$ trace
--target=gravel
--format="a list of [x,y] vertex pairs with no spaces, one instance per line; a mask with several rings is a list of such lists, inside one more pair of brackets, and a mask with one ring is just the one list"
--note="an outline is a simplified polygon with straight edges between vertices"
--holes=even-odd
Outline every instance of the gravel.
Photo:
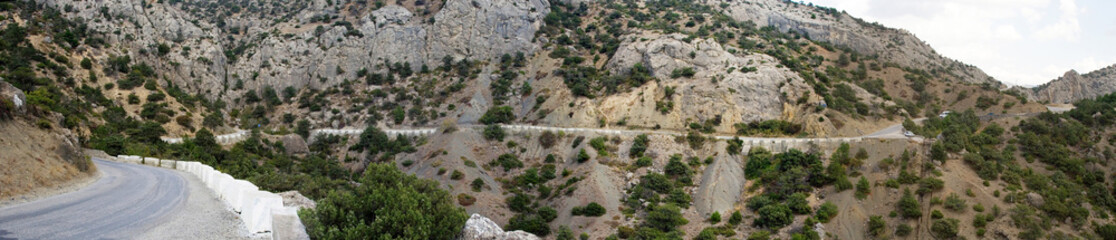
[[209,189],[196,176],[178,171],[174,171],[188,182],[188,199],[180,212],[166,222],[159,224],[141,235],[135,236],[135,239],[264,239],[270,237],[265,235],[249,236],[246,228],[238,215],[218,198],[215,192]]

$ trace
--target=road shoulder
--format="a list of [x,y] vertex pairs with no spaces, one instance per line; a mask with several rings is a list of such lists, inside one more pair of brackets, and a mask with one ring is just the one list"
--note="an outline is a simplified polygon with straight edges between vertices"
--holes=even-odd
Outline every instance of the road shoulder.
[[[135,237],[135,239],[253,239],[248,236],[247,230],[237,214],[222,202],[213,191],[208,189],[196,176],[179,171],[173,171],[187,181],[188,194],[186,202],[182,209],[166,221],[153,227],[143,234]],[[256,239],[261,239],[265,236],[257,236]]]

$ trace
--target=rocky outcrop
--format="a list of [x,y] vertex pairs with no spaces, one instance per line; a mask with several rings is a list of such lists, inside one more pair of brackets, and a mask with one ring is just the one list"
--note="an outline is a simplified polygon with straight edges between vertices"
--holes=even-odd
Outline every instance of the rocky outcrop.
[[3,78],[0,78],[0,99],[4,99],[11,102],[13,109],[11,110],[15,113],[23,113],[25,108],[24,107],[26,103],[26,96],[23,91],[6,82]]
[[[646,34],[648,35],[627,36],[611,60],[606,64],[606,68],[615,74],[624,74],[637,64],[643,64],[659,81],[655,84],[648,84],[629,93],[609,96],[598,105],[596,111],[586,115],[601,114],[607,119],[628,119],[628,124],[649,126],[660,125],[664,128],[683,128],[687,118],[699,117],[691,120],[699,122],[720,116],[722,122],[731,123],[719,125],[716,131],[733,132],[732,123],[779,119],[784,111],[784,104],[805,95],[812,102],[822,101],[797,73],[778,65],[778,60],[768,55],[742,52],[732,53],[713,39],[696,39],[685,41],[686,36],[678,34],[666,35]],[[665,114],[656,110],[657,97],[655,92],[663,92],[666,87],[673,87],[675,92],[670,98],[677,107]],[[672,71],[691,68],[696,73],[691,77],[672,78]]]
[[474,213],[466,222],[460,240],[534,240],[541,239],[532,234],[520,230],[505,232],[501,227],[491,220],[481,215]]
[[790,1],[775,0],[743,1],[722,0],[706,2],[711,6],[728,5],[724,12],[738,21],[750,21],[761,27],[772,26],[782,32],[792,31],[801,33],[815,40],[832,43],[837,46],[847,47],[864,55],[878,55],[881,61],[895,63],[902,66],[925,70],[941,70],[951,75],[946,77],[972,83],[989,83],[998,86],[1002,83],[991,78],[980,69],[940,55],[927,44],[905,30],[888,28],[876,23],[868,23],[841,12],[828,13],[816,7]]
[[1051,103],[1072,103],[1084,99],[1092,98],[1115,92],[1116,92],[1116,64],[1082,75],[1073,70],[1068,71],[1061,77],[1045,84],[1023,91],[1030,94],[1032,99],[1039,101],[1047,101]]
[[[535,33],[543,24],[542,18],[549,12],[549,2],[544,0],[513,1],[509,0],[449,0],[435,13],[417,14],[399,5],[389,5],[375,9],[370,6],[356,7],[362,3],[351,3],[351,7],[339,8],[347,3],[319,0],[298,5],[278,0],[268,0],[251,3],[238,14],[213,14],[230,11],[226,5],[189,1],[174,4],[132,0],[79,1],[45,0],[46,5],[74,10],[66,13],[70,18],[98,19],[89,23],[91,29],[108,33],[106,40],[114,48],[86,49],[85,53],[94,56],[133,55],[133,63],[143,62],[153,65],[172,82],[193,92],[199,92],[231,103],[248,90],[258,90],[269,86],[280,90],[287,87],[320,89],[359,79],[358,74],[362,68],[372,73],[388,71],[384,64],[407,63],[415,72],[426,66],[433,68],[441,65],[443,58],[485,60],[517,52],[532,53],[539,48],[534,41]],[[159,44],[168,44],[172,50],[164,55],[155,54]],[[312,21],[322,15],[339,17],[326,23]]]

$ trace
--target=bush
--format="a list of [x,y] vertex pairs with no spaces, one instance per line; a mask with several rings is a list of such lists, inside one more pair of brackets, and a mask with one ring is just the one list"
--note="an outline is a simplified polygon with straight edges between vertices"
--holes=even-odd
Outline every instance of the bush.
[[964,212],[967,208],[965,200],[961,199],[957,194],[951,193],[945,200],[944,204],[944,208],[957,212]]
[[84,59],[80,62],[80,66],[83,68],[88,70],[92,68],[92,61],[88,58],[82,58]]
[[554,133],[551,131],[543,131],[545,132],[541,133],[538,139],[539,144],[544,148],[548,149],[552,147],[556,144],[558,140],[558,136]]
[[761,207],[757,212],[759,216],[754,222],[755,226],[777,229],[781,228],[790,224],[793,220],[793,214],[790,209],[785,205],[774,203],[776,204],[771,204]]
[[729,224],[734,226],[739,224],[743,221],[743,217],[740,211],[734,211],[732,215],[730,217],[728,221]]
[[882,236],[886,231],[886,223],[881,216],[870,216],[868,224],[868,233],[873,236],[878,237]]
[[475,203],[476,202],[476,198],[468,194],[462,193],[457,195],[457,199],[459,204],[462,206],[469,206]]
[[589,144],[593,149],[597,151],[599,156],[607,156],[609,152],[608,151],[608,147],[606,144],[607,138],[603,136],[599,136],[601,137],[596,137],[590,140]]
[[511,123],[515,118],[513,110],[510,106],[497,106],[499,107],[494,107],[487,110],[484,115],[480,118],[480,122],[486,124],[490,124],[505,123],[503,124]]
[[629,150],[629,156],[633,158],[637,158],[643,156],[643,155],[647,148],[649,143],[649,137],[645,134],[639,134],[635,139],[632,145]]
[[684,68],[677,68],[673,70],[672,71],[670,75],[671,78],[687,77],[688,78],[693,77],[696,73],[696,71],[691,67],[688,67]]
[[519,168],[524,166],[522,162],[518,158],[516,155],[510,154],[502,154],[491,164],[501,166],[505,171],[509,171],[513,169]]
[[1095,230],[1094,230],[1097,235],[1103,239],[1109,240],[1114,239],[1116,239],[1116,225],[1110,224],[1106,224],[1104,225],[1096,226]]
[[948,219],[940,219],[933,222],[930,229],[931,234],[935,237],[941,239],[947,239],[956,237],[958,233],[959,227],[959,220],[950,218]]
[[487,125],[483,131],[483,135],[486,140],[493,140],[502,142],[505,138],[506,134],[503,128],[498,125]]
[[826,202],[821,205],[816,212],[816,217],[819,221],[823,223],[827,223],[834,217],[838,215],[838,209],[836,205],[830,202]]
[[862,200],[866,198],[871,192],[870,185],[869,183],[864,176],[861,176],[856,186],[856,192],[855,197]]
[[916,219],[922,216],[922,213],[919,207],[919,204],[917,200],[909,190],[905,190],[904,194],[900,200],[897,204],[898,210],[903,217],[907,219]]
[[483,188],[485,185],[484,181],[480,178],[475,178],[471,183],[471,187],[474,192],[480,192]]
[[810,213],[812,209],[810,207],[808,202],[806,198],[808,197],[806,193],[794,193],[785,200],[785,203],[789,209],[791,209],[793,213],[798,214],[806,214]]
[[14,115],[11,115],[15,112],[16,108],[13,102],[10,100],[6,98],[0,98],[0,120],[5,119],[9,119]]
[[679,226],[687,224],[689,221],[682,216],[681,211],[677,206],[668,204],[666,205],[656,206],[654,209],[647,213],[643,226],[663,232],[672,232]]
[[715,211],[709,218],[709,220],[710,222],[715,224],[720,222],[721,221],[721,217],[720,213]]
[[44,119],[40,119],[36,121],[36,126],[41,129],[50,129],[52,128],[52,124],[48,120]]
[[591,158],[588,154],[586,150],[583,148],[581,149],[580,149],[578,154],[576,158],[576,161],[579,163],[583,163],[587,161]]
[[464,173],[461,172],[457,170],[455,170],[451,173],[451,177],[449,177],[453,180],[460,180],[464,178]]
[[539,236],[545,236],[550,233],[550,229],[546,222],[548,222],[539,215],[519,214],[509,219],[508,224],[505,228],[508,231],[522,230]]
[[579,206],[574,207],[571,211],[571,214],[575,216],[581,216],[598,217],[603,215],[606,213],[606,209],[602,206],[595,202],[592,202],[583,207]]
[[913,228],[909,225],[905,223],[901,223],[897,228],[894,234],[900,237],[904,237],[908,236],[913,232]]
[[643,157],[640,157],[636,160],[635,165],[638,167],[647,167],[652,165],[653,164],[653,160],[649,157],[645,156],[641,156]]
[[346,239],[373,233],[382,238],[411,239],[452,239],[458,235],[468,217],[465,210],[453,204],[449,194],[440,188],[437,182],[420,178],[399,171],[394,164],[384,163],[375,163],[368,166],[352,192],[336,191],[319,200],[316,208],[304,210],[300,213],[310,237],[316,239]]

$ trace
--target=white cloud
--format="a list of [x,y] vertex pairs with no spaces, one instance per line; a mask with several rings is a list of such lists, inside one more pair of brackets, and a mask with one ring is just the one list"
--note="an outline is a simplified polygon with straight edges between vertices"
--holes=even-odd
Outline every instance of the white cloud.
[[1041,40],[1049,40],[1058,39],[1075,42],[1079,39],[1081,32],[1080,26],[1078,18],[1078,14],[1081,10],[1077,8],[1077,6],[1074,0],[1060,0],[1059,5],[1060,15],[1056,23],[1051,24],[1044,27],[1035,32],[1034,36]]
[[1105,10],[1113,8],[1109,0],[943,0],[921,1],[871,0],[806,0],[819,5],[837,8],[870,22],[878,22],[889,27],[906,29],[929,44],[941,54],[979,67],[994,77],[1005,82],[1024,85],[1037,85],[1061,76],[1066,70],[1075,69],[1084,73],[1116,62],[1116,49],[1109,47],[1116,34],[1116,20]]

